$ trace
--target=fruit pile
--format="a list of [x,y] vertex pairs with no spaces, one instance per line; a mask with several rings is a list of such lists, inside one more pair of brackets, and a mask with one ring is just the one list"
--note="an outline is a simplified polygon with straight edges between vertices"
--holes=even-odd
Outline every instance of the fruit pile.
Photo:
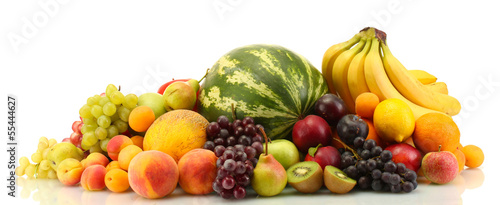
[[440,185],[452,181],[466,166],[472,168],[481,167],[485,156],[479,147],[473,145],[461,146],[459,129],[451,117],[460,111],[460,105],[456,99],[448,95],[447,85],[425,71],[417,70],[409,71],[390,53],[385,33],[373,28],[365,28],[348,41],[332,46],[325,52],[321,73],[303,57],[283,47],[271,45],[251,45],[232,50],[219,59],[200,81],[189,79],[173,80],[162,85],[157,91],[137,96],[133,93],[125,95],[115,85],[109,84],[103,94],[91,96],[79,110],[80,120],[73,123],[71,136],[58,143],[55,139],[40,138],[38,149],[31,157],[32,163],[25,157],[20,158],[16,173],[20,177],[57,179],[66,186],[81,186],[86,192],[106,189],[114,192],[125,192],[131,190],[143,197],[153,199],[162,198],[172,193],[178,185],[188,194],[199,195],[215,193],[225,199],[240,199],[248,197],[247,190],[251,188],[260,196],[272,196],[280,194],[288,184],[301,193],[313,193],[325,187],[333,193],[345,194],[357,187],[359,191],[368,190],[380,192],[413,192],[418,186],[418,181],[427,180]]

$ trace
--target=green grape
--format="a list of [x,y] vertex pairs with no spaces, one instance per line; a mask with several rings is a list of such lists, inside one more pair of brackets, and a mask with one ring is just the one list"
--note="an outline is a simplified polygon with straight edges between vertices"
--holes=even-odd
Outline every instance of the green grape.
[[[115,112],[111,117],[111,121],[113,122],[119,119],[120,119],[119,116],[118,112]],[[117,110],[118,109],[122,106],[117,106]]]
[[48,172],[48,178],[51,179],[57,179],[57,174],[55,170],[51,169],[49,169]]
[[97,127],[97,123],[96,125],[84,124],[82,127],[81,131],[83,134],[92,132],[93,133],[98,126]]
[[111,93],[118,90],[115,85],[111,84],[109,84],[106,88],[105,92],[106,96],[111,96]]
[[25,170],[27,168],[24,166],[20,166],[15,169],[15,174],[20,177],[24,175],[25,174]]
[[111,123],[111,119],[110,117],[105,115],[101,115],[98,119],[97,122],[100,127],[105,128],[109,127]]
[[35,171],[36,168],[34,164],[30,164],[26,167],[25,172],[25,174],[29,177],[34,177]]
[[90,147],[89,151],[91,152],[89,153],[99,152],[97,153],[102,153],[102,150],[100,146],[100,143],[96,143],[96,144],[91,147]]
[[92,108],[91,112],[94,117],[97,118],[103,114],[103,111],[101,106],[99,105],[95,105],[93,106],[92,107]]
[[45,149],[42,153],[42,157],[43,159],[47,159],[48,151],[49,153],[50,149]]
[[121,106],[118,110],[118,114],[120,119],[125,122],[128,122],[128,119],[130,114],[130,110],[124,106]]
[[100,107],[101,106],[104,106],[106,103],[111,102],[109,98],[110,97],[102,97],[99,102]]
[[39,142],[44,142],[48,144],[49,142],[48,138],[43,136],[39,138]]
[[118,121],[113,122],[114,126],[115,124],[118,129],[118,133],[122,133],[126,131],[128,128],[128,124],[125,122],[121,120],[116,120]]
[[108,142],[109,142],[111,138],[107,138],[105,139],[100,141],[100,145],[101,149],[105,152],[107,152],[107,148]]
[[138,101],[138,97],[134,94],[127,94],[125,97],[125,99],[123,103],[122,102],[123,106],[124,106],[130,110],[131,110],[137,106]]
[[36,178],[39,179],[46,179],[48,174],[48,170],[39,169],[41,168],[39,167],[37,171],[37,175]]
[[43,158],[42,157],[42,153],[38,152],[36,152],[31,155],[31,160],[35,163],[37,164],[41,162]]
[[117,109],[115,104],[114,104],[110,102],[109,102],[105,104],[102,109],[104,114],[108,116],[113,116],[116,112]]
[[24,157],[21,157],[19,161],[20,165],[20,166],[25,167],[29,165],[30,163],[29,159],[27,157],[23,156]]
[[108,138],[111,138],[119,134],[118,129],[116,125],[110,125],[107,129],[108,134]]
[[110,96],[110,101],[116,105],[119,105],[123,103],[125,99],[124,95],[119,91],[113,91]]
[[107,131],[106,129],[102,127],[98,127],[97,129],[96,127],[95,134],[99,140],[101,140],[106,139],[107,135]]
[[84,145],[89,148],[98,142],[98,138],[95,136],[94,132],[88,132],[83,135],[81,145],[83,149],[83,147]]
[[51,147],[56,144],[57,144],[57,140],[53,138],[52,137],[49,141],[49,147]]
[[47,149],[49,147],[48,140],[47,142],[43,141],[40,141],[38,145],[38,150],[39,152],[43,152],[43,150]]
[[50,162],[46,159],[44,159],[40,162],[39,169],[46,170],[50,169],[51,168],[50,166]]
[[90,106],[96,105],[98,104],[100,99],[93,96],[91,98],[90,96],[87,100],[87,104]]
[[82,122],[83,122],[84,125],[92,125],[97,126],[96,118],[92,117],[90,118],[83,118]]
[[86,104],[84,105],[80,108],[79,113],[82,118],[88,118],[92,117],[91,108],[89,105]]

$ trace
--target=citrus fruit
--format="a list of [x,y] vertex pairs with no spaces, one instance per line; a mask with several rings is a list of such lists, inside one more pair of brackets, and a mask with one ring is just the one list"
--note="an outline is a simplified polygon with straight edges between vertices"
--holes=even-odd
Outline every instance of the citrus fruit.
[[414,130],[415,126],[415,121],[413,113],[409,106],[403,101],[399,99],[391,98],[392,99],[387,99],[378,104],[374,111],[373,120],[374,126],[377,133],[382,139],[388,142],[396,142],[400,143],[404,141],[411,136]]

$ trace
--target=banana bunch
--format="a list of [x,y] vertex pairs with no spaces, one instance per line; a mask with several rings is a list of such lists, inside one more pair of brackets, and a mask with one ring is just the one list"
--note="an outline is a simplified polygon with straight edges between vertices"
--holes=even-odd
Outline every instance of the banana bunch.
[[436,82],[436,78],[425,71],[419,70],[415,70],[409,71],[397,60],[391,52],[386,42],[386,34],[383,32],[374,28],[365,28],[348,41],[331,46],[325,53],[323,57],[322,72],[329,86],[330,92],[335,93],[343,99],[350,112],[354,114],[354,103],[357,96],[365,92],[371,92],[375,94],[382,100],[393,98],[397,98],[407,103],[411,108],[416,119],[424,114],[432,112],[440,112],[452,116],[458,114],[461,108],[459,101],[454,97],[447,95],[448,92],[446,84],[442,82]]

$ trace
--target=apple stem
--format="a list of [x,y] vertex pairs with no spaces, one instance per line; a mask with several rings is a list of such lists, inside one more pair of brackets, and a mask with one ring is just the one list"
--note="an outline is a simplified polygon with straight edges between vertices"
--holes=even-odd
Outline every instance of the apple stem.
[[438,150],[438,152],[440,152],[442,145],[439,145]]
[[265,139],[265,152],[264,156],[267,156],[268,152],[268,138],[262,127],[259,127],[259,129],[263,135]]
[[208,74],[208,73],[210,69],[211,68],[207,68],[207,70],[204,76],[198,81],[199,83],[204,79],[205,79]]
[[339,139],[338,139],[334,137],[333,138],[333,139],[340,143],[344,146],[345,149],[347,149],[352,152],[354,156],[355,156],[357,160],[360,160],[361,158],[356,151],[347,145]]

